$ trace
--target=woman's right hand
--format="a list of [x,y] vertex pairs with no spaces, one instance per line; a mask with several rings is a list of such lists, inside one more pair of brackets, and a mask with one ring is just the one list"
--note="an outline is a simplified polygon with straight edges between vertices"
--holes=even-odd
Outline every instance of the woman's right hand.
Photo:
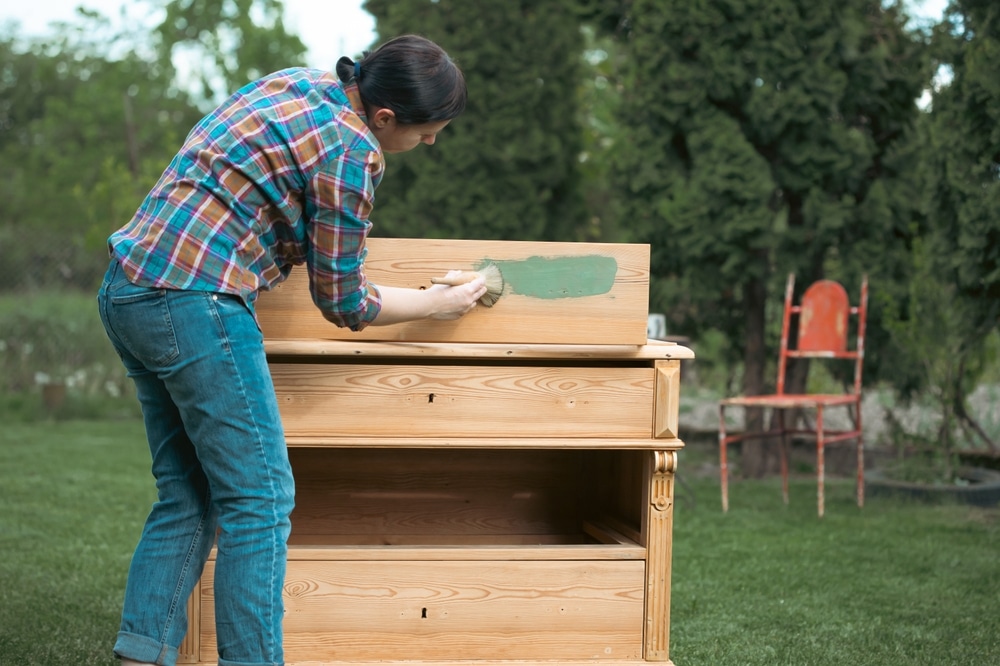
[[484,279],[476,273],[453,270],[448,272],[444,278],[455,281],[468,277],[470,281],[452,286],[441,284],[435,284],[425,291],[441,299],[437,311],[431,314],[429,317],[440,320],[452,320],[460,318],[476,307],[480,298],[487,292]]
[[450,271],[446,278],[456,278],[470,276],[470,281],[454,286],[435,284],[426,289],[417,289],[382,286],[376,286],[381,296],[382,306],[372,325],[388,325],[427,318],[442,320],[455,320],[465,315],[476,307],[478,301],[486,292],[485,280],[475,272]]

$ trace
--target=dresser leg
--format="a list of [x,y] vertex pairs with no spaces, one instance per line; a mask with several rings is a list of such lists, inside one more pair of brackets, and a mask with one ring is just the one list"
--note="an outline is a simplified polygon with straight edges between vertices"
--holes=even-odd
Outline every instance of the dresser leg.
[[647,500],[643,531],[646,536],[647,562],[646,570],[645,649],[644,658],[648,661],[667,662],[669,658],[670,577],[671,571],[673,510],[674,502],[674,474],[677,464],[677,451],[654,451],[647,458],[645,475]]

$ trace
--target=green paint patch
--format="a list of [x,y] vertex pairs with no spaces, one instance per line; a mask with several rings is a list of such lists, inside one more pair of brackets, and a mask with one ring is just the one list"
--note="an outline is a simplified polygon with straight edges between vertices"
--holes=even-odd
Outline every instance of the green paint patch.
[[485,260],[482,265],[492,263],[498,265],[504,280],[504,292],[544,299],[576,298],[608,293],[614,285],[618,266],[615,258],[599,255],[565,257],[532,257],[522,260],[493,261]]

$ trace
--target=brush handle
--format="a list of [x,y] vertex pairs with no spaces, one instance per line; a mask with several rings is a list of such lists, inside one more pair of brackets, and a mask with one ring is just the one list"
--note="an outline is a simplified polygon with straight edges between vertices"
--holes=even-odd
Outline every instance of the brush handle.
[[454,277],[432,277],[429,281],[433,284],[438,284],[452,286],[457,286],[468,283],[482,276],[479,273],[472,271],[467,272],[463,272],[459,275]]

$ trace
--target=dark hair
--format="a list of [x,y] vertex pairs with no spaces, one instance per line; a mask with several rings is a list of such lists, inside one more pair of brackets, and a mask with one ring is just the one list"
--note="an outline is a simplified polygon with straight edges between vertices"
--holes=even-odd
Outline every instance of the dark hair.
[[376,108],[389,108],[400,124],[409,125],[423,124],[453,119],[463,112],[467,102],[467,89],[463,73],[442,48],[428,39],[415,35],[402,35],[387,42],[370,52],[366,50],[357,63],[346,57],[339,58],[336,67],[336,72],[340,80],[346,83],[356,78],[362,101],[369,113]]

